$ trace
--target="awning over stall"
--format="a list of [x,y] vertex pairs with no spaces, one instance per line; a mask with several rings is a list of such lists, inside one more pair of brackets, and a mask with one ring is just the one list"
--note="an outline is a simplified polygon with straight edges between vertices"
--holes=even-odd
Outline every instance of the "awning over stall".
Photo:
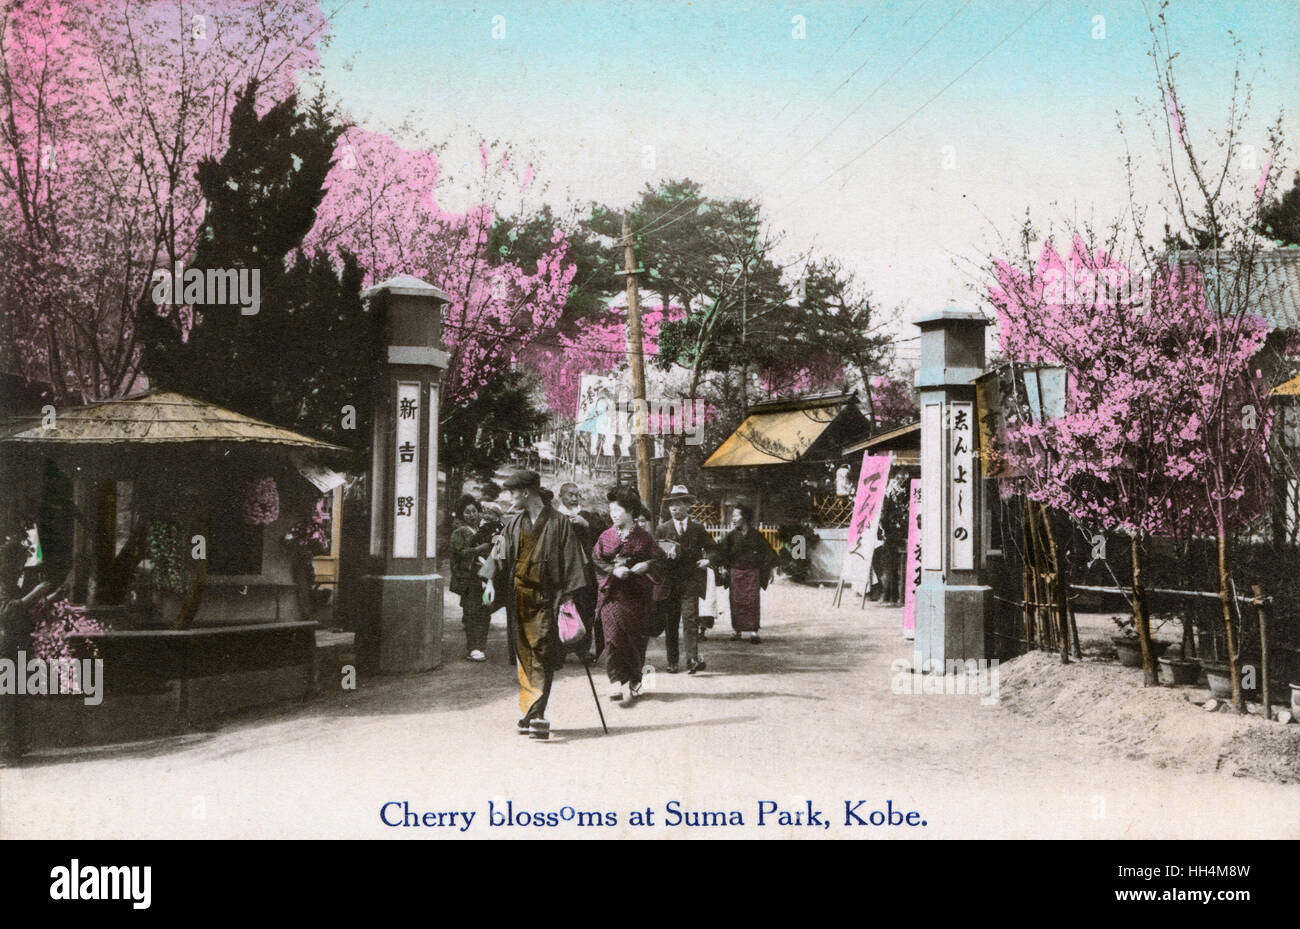
[[860,438],[867,430],[866,418],[858,411],[854,394],[835,393],[755,404],[742,424],[704,461],[703,468],[725,468],[791,464],[795,462],[838,457],[844,443]]
[[920,425],[918,421],[876,435],[864,440],[847,445],[843,450],[843,456],[860,455],[865,451],[874,454],[892,453],[896,464],[920,466]]

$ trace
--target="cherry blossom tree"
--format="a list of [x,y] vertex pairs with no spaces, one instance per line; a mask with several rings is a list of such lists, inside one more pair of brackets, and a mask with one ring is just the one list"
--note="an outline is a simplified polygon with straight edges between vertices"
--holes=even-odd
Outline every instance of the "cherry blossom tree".
[[147,294],[153,269],[189,256],[202,215],[202,197],[194,174],[198,161],[221,152],[238,91],[255,78],[273,101],[290,95],[298,73],[315,66],[317,45],[326,38],[327,20],[312,0],[166,0],[115,0],[94,4],[46,0],[15,0],[0,10],[0,218],[8,245],[3,254],[5,366],[51,384],[57,396],[98,397],[126,392],[137,384],[140,362],[135,321]]
[[531,267],[495,260],[488,246],[498,213],[512,187],[517,192],[532,183],[532,170],[526,165],[518,172],[509,147],[480,146],[480,170],[476,178],[477,204],[460,214],[445,209],[437,202],[441,170],[434,147],[406,148],[387,135],[352,126],[341,138],[323,202],[305,247],[355,253],[371,284],[402,273],[422,277],[445,291],[452,300],[444,310],[443,337],[452,354],[444,380],[444,426],[456,427],[456,410],[464,407],[488,384],[511,369],[530,342],[547,336],[559,320],[574,273],[563,231],[555,228],[549,247]]
[[1031,269],[1000,263],[990,298],[997,310],[1000,347],[1007,357],[1026,364],[1064,365],[1070,388],[1064,416],[1024,415],[1005,429],[1006,446],[997,451],[1012,458],[1021,476],[1012,482],[1032,500],[1056,509],[1078,523],[1132,536],[1134,618],[1142,642],[1148,683],[1154,683],[1155,667],[1149,644],[1149,613],[1142,579],[1141,540],[1148,535],[1173,536],[1186,529],[1204,535],[1226,534],[1230,524],[1254,518],[1265,509],[1264,455],[1268,426],[1266,387],[1253,362],[1268,332],[1263,319],[1248,313],[1225,321],[1210,306],[1201,269],[1193,263],[1167,262],[1150,281],[1135,277],[1105,252],[1075,238],[1069,257],[1061,258],[1049,241]]
[[1023,416],[1006,428],[1006,448],[1020,475],[1013,484],[1031,499],[1056,508],[1075,520],[1131,534],[1133,604],[1147,684],[1156,680],[1143,581],[1142,538],[1183,534],[1213,540],[1217,557],[1215,572],[1235,708],[1245,710],[1238,669],[1239,635],[1235,619],[1231,540],[1267,510],[1270,411],[1260,355],[1268,335],[1268,324],[1259,314],[1263,296],[1275,285],[1263,260],[1262,217],[1282,169],[1281,117],[1264,130],[1263,158],[1255,163],[1256,147],[1247,147],[1249,87],[1242,87],[1237,67],[1224,130],[1197,132],[1180,99],[1164,4],[1150,22],[1156,105],[1143,109],[1165,183],[1163,236],[1153,235],[1149,205],[1136,194],[1141,160],[1128,151],[1129,213],[1100,232],[1087,224],[1069,228],[1070,252],[1062,257],[1048,240],[1035,259],[1030,248],[1038,236],[1028,221],[1021,231],[1019,256],[991,261],[989,297],[997,311],[1002,351],[1013,361],[1062,365],[1070,378],[1066,414],[1058,418]]

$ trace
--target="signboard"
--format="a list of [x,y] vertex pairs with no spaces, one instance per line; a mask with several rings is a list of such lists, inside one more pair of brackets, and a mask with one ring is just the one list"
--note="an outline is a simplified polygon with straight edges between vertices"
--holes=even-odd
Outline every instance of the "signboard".
[[921,480],[912,478],[910,484],[907,545],[905,567],[903,622],[903,633],[905,638],[914,640],[915,634],[916,596],[921,579]]
[[1015,476],[1016,472],[1005,460],[1005,454],[997,451],[1006,447],[1006,425],[1015,423],[1019,420],[1014,407],[1014,386],[1011,381],[1009,365],[996,370],[988,372],[976,380],[976,416],[979,428],[979,441],[981,465],[984,476],[994,478]]
[[394,467],[395,479],[392,558],[417,558],[417,542],[419,503],[419,466],[420,386],[419,382],[398,382],[397,389],[396,426],[394,433]]
[[949,534],[951,538],[951,567],[955,570],[974,570],[974,513],[975,478],[974,452],[975,436],[973,404],[969,401],[953,401],[948,405],[951,419],[948,438],[949,456]]
[[942,509],[944,470],[943,406],[942,402],[926,402],[922,410],[922,477],[923,487],[922,504],[924,509],[922,521],[922,565],[924,570],[942,570]]
[[1037,423],[1065,416],[1067,404],[1067,369],[1059,366],[1044,367],[1023,369],[1021,375],[1023,380],[1027,405],[1031,421]]
[[612,431],[612,426],[609,420],[613,409],[616,386],[616,379],[606,376],[591,374],[582,374],[579,387],[577,418],[577,430],[595,434],[602,434]]

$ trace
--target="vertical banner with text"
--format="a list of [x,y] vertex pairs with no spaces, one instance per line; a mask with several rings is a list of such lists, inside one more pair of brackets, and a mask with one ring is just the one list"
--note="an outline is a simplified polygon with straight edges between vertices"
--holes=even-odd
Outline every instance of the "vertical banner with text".
[[872,556],[877,542],[877,528],[885,495],[892,456],[864,454],[855,499],[853,514],[847,532],[845,557],[841,573],[841,581],[848,580],[856,586],[860,581],[868,590],[870,585]]
[[[891,460],[891,456],[864,454],[855,500],[853,513],[848,530],[846,545],[850,551],[857,547],[867,529],[876,526],[885,494]],[[870,542],[874,545],[874,533]]]
[[903,634],[906,639],[914,639],[915,635],[916,596],[921,579],[921,481],[913,478],[910,483],[904,600],[903,619]]

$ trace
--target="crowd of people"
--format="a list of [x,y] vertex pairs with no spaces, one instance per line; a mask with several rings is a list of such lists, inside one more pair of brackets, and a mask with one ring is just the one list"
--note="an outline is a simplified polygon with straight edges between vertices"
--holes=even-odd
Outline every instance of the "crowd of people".
[[[502,481],[510,507],[466,495],[458,503],[451,540],[451,591],[461,598],[468,660],[484,662],[491,614],[504,607],[508,624],[509,660],[516,666],[519,685],[519,732],[541,740],[550,737],[545,713],[554,673],[572,650],[587,664],[604,658],[611,700],[629,706],[641,694],[649,639],[664,635],[668,673],[696,674],[708,667],[699,647],[718,612],[711,604],[729,607],[733,638],[760,643],[760,592],[769,585],[778,557],[755,527],[751,508],[740,503],[731,510],[731,529],[718,541],[688,512],[693,496],[680,484],[665,497],[666,517],[657,524],[635,488],[621,484],[607,492],[604,511],[583,508],[580,488],[572,482],[561,485],[557,501],[535,470],[515,469]],[[567,608],[582,618],[583,634],[579,640],[561,640],[559,617]]]

